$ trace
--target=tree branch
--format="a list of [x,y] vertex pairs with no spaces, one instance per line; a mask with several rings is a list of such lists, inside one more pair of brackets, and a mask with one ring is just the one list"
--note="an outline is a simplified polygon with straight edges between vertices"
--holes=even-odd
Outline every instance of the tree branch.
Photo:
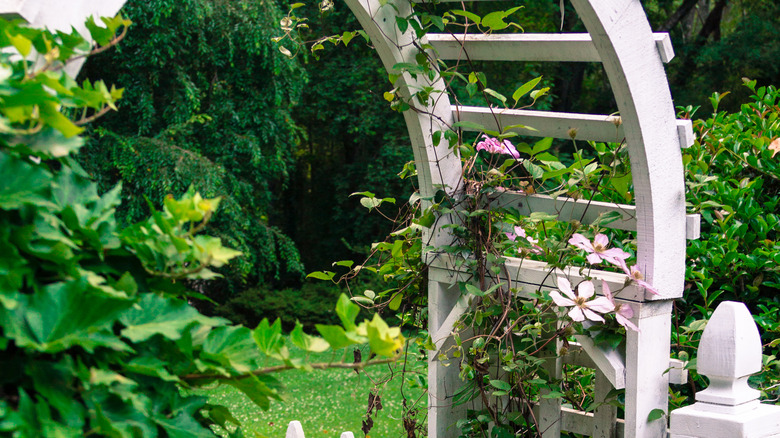
[[670,16],[658,30],[660,32],[667,32],[677,25],[680,21],[686,17],[697,4],[699,0],[685,0],[681,6]]
[[[278,365],[259,369],[248,373],[236,376],[227,376],[220,374],[204,374],[194,373],[181,376],[182,380],[192,381],[203,380],[226,380],[243,379],[252,376],[256,376],[295,369],[299,368],[291,365]],[[370,360],[365,362],[351,363],[335,362],[337,363],[316,363],[308,365],[314,369],[346,369],[361,370],[366,367],[371,366],[392,363],[398,360],[398,356],[391,358]]]

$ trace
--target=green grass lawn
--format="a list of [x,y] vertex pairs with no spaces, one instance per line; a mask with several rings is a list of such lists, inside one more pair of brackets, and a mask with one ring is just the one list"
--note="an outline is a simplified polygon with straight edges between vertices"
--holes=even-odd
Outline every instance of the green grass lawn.
[[[296,420],[301,422],[307,438],[339,437],[343,431],[352,431],[356,437],[362,437],[361,424],[366,417],[369,393],[374,388],[379,388],[383,409],[373,416],[374,426],[367,436],[378,438],[406,437],[403,427],[402,386],[410,407],[415,401],[419,421],[423,422],[426,411],[425,376],[425,360],[410,360],[406,368],[411,371],[404,380],[401,374],[404,363],[400,362],[389,365],[378,365],[358,374],[351,370],[333,369],[307,372],[295,370],[282,372],[275,375],[285,385],[284,402],[274,402],[268,411],[262,410],[236,389],[226,385],[205,391],[211,402],[228,406],[242,425],[246,437],[283,438],[289,421]],[[321,362],[340,361],[344,356],[350,362],[354,353],[350,350],[310,355],[309,362]],[[294,356],[303,357],[302,351],[293,351]],[[365,348],[362,354],[368,354]]]

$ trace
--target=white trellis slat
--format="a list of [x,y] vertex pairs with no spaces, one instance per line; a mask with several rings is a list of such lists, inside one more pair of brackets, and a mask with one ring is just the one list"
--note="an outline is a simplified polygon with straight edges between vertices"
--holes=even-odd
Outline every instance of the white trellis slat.
[[[535,137],[551,137],[561,139],[571,139],[589,141],[621,143],[625,137],[621,117],[611,115],[598,115],[529,110],[507,109],[452,105],[455,121],[464,121],[474,123],[487,129],[502,132],[505,127],[514,126],[507,132],[514,132],[520,135]],[[691,120],[676,120],[680,148],[690,147],[694,142]],[[461,128],[465,131],[470,131],[474,129],[468,125]]]
[[[621,213],[621,219],[600,225],[607,228],[633,231],[637,231],[637,218],[636,207],[632,205],[609,203],[562,197],[553,198],[549,196],[536,194],[532,195],[516,192],[509,191],[497,193],[491,197],[491,205],[498,207],[515,208],[523,215],[529,215],[533,212],[544,212],[558,216],[558,220],[566,221],[577,220],[584,224],[590,224],[597,220],[603,213],[616,212]],[[700,223],[701,219],[699,214],[686,214],[686,239],[691,240],[700,239]]]
[[[513,34],[430,34],[426,35],[428,41],[435,49],[439,58],[446,60],[468,59],[474,61],[531,61],[554,62],[601,62],[601,58],[589,34],[585,33],[540,34],[526,33],[515,33]],[[654,33],[653,37],[663,62],[668,63],[673,59],[674,53],[668,33]]]

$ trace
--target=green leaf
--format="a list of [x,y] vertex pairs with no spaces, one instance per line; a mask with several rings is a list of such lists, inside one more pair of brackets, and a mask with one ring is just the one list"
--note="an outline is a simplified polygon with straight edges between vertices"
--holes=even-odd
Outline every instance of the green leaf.
[[535,88],[541,80],[542,76],[533,79],[527,82],[521,86],[513,93],[512,98],[517,102],[525,95]]
[[468,121],[461,121],[454,123],[452,126],[453,129],[458,128],[464,128],[467,130],[477,131],[480,132],[485,130],[484,126],[481,125],[474,122]]
[[6,336],[15,340],[18,346],[31,348],[42,352],[56,353],[78,345],[90,353],[99,346],[121,351],[130,348],[111,333],[110,329],[121,313],[134,304],[131,300],[113,298],[102,294],[91,293],[87,291],[85,282],[72,281],[67,283],[58,283],[52,284],[31,295],[23,295],[18,298],[20,305],[10,311],[0,307],[0,323],[4,328]]
[[281,333],[281,319],[277,318],[275,322],[270,326],[268,319],[264,318],[252,333],[253,339],[262,352],[267,355],[274,355],[284,344],[284,343]]
[[172,418],[156,418],[155,420],[165,431],[168,438],[213,438],[213,433],[208,429],[203,427],[193,418],[192,414],[182,412]]
[[51,205],[46,192],[51,185],[51,175],[40,166],[34,166],[0,151],[0,174],[4,176],[0,180],[0,209],[7,210],[19,209],[26,204],[42,206]]
[[7,38],[22,56],[26,58],[30,54],[32,47],[32,41],[25,37],[21,35],[13,35],[9,33],[6,33]]
[[609,212],[605,212],[601,213],[593,223],[593,225],[599,226],[603,226],[618,220],[622,220],[624,215],[619,211],[611,211]]
[[402,34],[406,32],[409,26],[409,22],[406,18],[397,16],[395,18],[396,24],[401,33]]
[[403,337],[400,333],[400,328],[396,327],[391,328],[380,318],[378,314],[375,314],[373,319],[366,325],[369,345],[372,351],[379,355],[387,357],[392,357],[396,354],[397,350],[401,349],[403,345]]
[[240,379],[229,380],[225,382],[242,392],[252,401],[258,406],[264,410],[270,409],[270,399],[282,401],[278,391],[281,387],[281,382],[270,376],[264,375],[262,376],[250,376],[246,378]]
[[481,23],[481,18],[477,15],[473,13],[467,11],[455,9],[449,11],[451,14],[465,17],[472,21],[473,22],[478,25]]
[[504,391],[508,391],[507,392],[511,390],[511,386],[508,382],[501,380],[494,379],[496,380],[491,380],[489,381],[490,385],[497,389]]
[[360,199],[360,203],[365,207],[370,210],[375,208],[382,204],[382,200],[381,199],[364,197]]
[[256,369],[259,356],[257,346],[249,329],[241,326],[232,326],[228,327],[222,326],[210,331],[203,345],[203,350],[200,356],[204,362],[218,365],[217,369],[223,368],[222,372],[231,370],[233,374],[244,374]]
[[335,275],[335,272],[327,271],[316,271],[309,274],[308,274],[306,278],[312,278],[322,280],[329,281],[333,279]]
[[163,297],[150,293],[144,295],[138,303],[121,316],[120,321],[125,327],[120,333],[134,343],[142,342],[158,334],[170,340],[178,340],[191,325],[198,324],[202,326],[211,327],[222,325],[226,322],[218,318],[210,318],[202,315],[185,301]]
[[485,88],[483,91],[487,94],[494,97],[500,101],[504,104],[505,104],[507,100],[505,96],[489,88]]
[[396,293],[389,303],[388,306],[391,310],[395,311],[399,309],[402,302],[403,296],[403,294],[399,292],[400,293]]
[[181,380],[177,376],[170,373],[167,369],[167,364],[158,358],[150,356],[141,356],[133,359],[129,362],[125,364],[125,369],[130,372],[138,374],[156,377],[162,379],[163,381],[178,382]]
[[325,325],[317,324],[315,326],[317,330],[331,347],[331,348],[335,350],[351,345],[364,343],[368,340],[364,337],[362,337],[353,332],[347,333],[343,327],[334,325]]
[[529,160],[522,161],[525,168],[534,179],[542,179],[544,175],[544,170],[539,166],[533,163]]
[[67,138],[80,134],[85,129],[75,125],[72,121],[63,115],[59,110],[58,105],[46,102],[41,104],[38,106],[40,113],[41,119],[50,126],[63,134]]
[[351,331],[355,329],[355,320],[359,312],[360,308],[359,306],[350,301],[346,294],[342,293],[337,301],[336,312],[339,317],[343,327],[347,331]]
[[649,412],[647,419],[647,422],[650,422],[658,420],[662,418],[666,415],[665,411],[662,409],[654,409]]
[[506,11],[495,11],[490,13],[489,13],[482,18],[482,25],[488,27],[492,31],[505,29],[509,25],[504,20],[507,16]]
[[296,322],[296,326],[290,334],[290,340],[292,343],[305,351],[313,352],[317,353],[325,351],[330,347],[327,342],[321,338],[311,336],[303,332],[303,326],[300,322]]

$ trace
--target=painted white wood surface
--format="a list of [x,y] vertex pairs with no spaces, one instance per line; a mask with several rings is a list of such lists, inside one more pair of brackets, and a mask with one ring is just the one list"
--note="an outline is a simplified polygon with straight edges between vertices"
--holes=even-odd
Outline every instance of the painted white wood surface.
[[[286,433],[285,438],[306,438],[301,424],[299,421],[291,421],[288,425]],[[354,434],[351,432],[344,432],[340,434],[340,438],[354,438]]]
[[[597,220],[600,215],[614,211],[621,213],[621,218],[613,222],[601,224],[603,228],[637,231],[637,209],[633,205],[609,203],[584,199],[573,199],[562,196],[555,198],[545,195],[536,194],[532,195],[518,192],[508,191],[504,192],[497,192],[491,196],[491,205],[495,207],[515,208],[523,215],[529,215],[533,212],[545,212],[557,216],[558,220],[565,221],[576,220],[584,224],[590,224]],[[691,240],[699,239],[701,218],[699,214],[685,214],[686,239]]]
[[[439,58],[446,60],[497,61],[531,61],[554,62],[601,62],[601,58],[593,43],[591,36],[585,33],[536,34],[530,33],[495,34],[439,34],[433,33],[426,35],[427,40],[435,49]],[[655,33],[653,37],[662,60],[669,62],[674,56],[671,40],[668,33]]]
[[748,377],[762,370],[762,350],[761,339],[756,325],[746,306],[742,303],[725,301],[717,307],[703,332],[697,353],[697,371],[708,378],[709,386],[696,394],[696,404],[673,411],[670,416],[672,438],[741,438],[780,437],[780,406],[761,404],[758,399],[760,392],[748,386]]
[[[100,16],[115,16],[127,0],[0,0],[0,16],[7,18],[21,18],[28,22],[31,26],[69,33],[75,28],[85,39],[90,40],[90,35],[85,25],[87,18],[91,16],[95,17],[95,22],[101,25]],[[65,67],[65,71],[73,77],[77,75],[86,60],[82,58],[71,62]]]
[[[522,136],[541,137],[551,137],[561,139],[571,139],[573,135],[575,140],[619,143],[623,141],[625,137],[621,117],[612,115],[598,115],[544,111],[461,106],[453,105],[453,114],[456,121],[463,121],[472,122],[482,126],[486,129],[501,132],[508,126],[516,126],[506,132],[515,132]],[[694,139],[691,120],[676,120],[680,148],[686,148],[692,146]],[[464,126],[463,131],[472,131],[470,127]],[[520,125],[525,127],[516,127]]]
[[301,424],[299,421],[291,421],[288,426],[286,433],[285,438],[306,438]]

